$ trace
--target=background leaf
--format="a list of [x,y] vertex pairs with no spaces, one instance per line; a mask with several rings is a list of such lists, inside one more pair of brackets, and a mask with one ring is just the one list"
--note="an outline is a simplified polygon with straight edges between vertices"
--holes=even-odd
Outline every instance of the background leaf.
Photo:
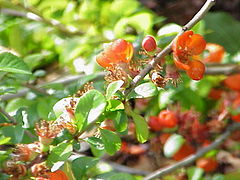
[[115,154],[121,147],[121,140],[120,138],[116,133],[109,130],[103,129],[100,130],[102,139],[104,144],[104,147],[107,153],[111,155]]
[[0,55],[0,71],[10,72],[14,73],[27,74],[31,74],[30,70],[29,69],[25,63],[18,57],[10,53],[6,52],[1,54]]
[[164,145],[163,150],[165,156],[168,157],[168,158],[173,156],[181,147],[185,141],[185,140],[182,136],[177,134],[174,134],[169,137]]

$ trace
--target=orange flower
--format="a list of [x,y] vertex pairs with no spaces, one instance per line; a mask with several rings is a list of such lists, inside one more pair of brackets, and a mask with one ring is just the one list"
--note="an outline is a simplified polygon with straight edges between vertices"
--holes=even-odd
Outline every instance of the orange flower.
[[105,68],[108,67],[113,66],[113,65],[121,62],[126,63],[128,63],[131,59],[133,55],[133,48],[132,44],[122,39],[117,39],[106,47],[101,53],[97,55],[96,60],[99,65]]
[[229,88],[236,91],[240,91],[240,74],[236,74],[232,75],[229,75],[224,81],[224,85]]
[[54,172],[50,172],[48,173],[49,179],[50,180],[68,180],[68,178],[65,173],[66,172],[60,171],[62,170],[58,170]]
[[195,148],[190,145],[186,143],[185,142],[182,146],[173,157],[174,160],[179,161],[180,161],[185,158],[195,153]]
[[207,43],[206,46],[206,50],[210,51],[209,52],[209,54],[203,61],[207,63],[207,62],[211,62],[218,63],[222,61],[225,51],[223,47],[220,45],[212,43]]
[[188,63],[188,64],[190,68],[186,71],[187,75],[192,79],[194,80],[198,80],[202,79],[205,71],[205,67],[203,63],[201,61],[197,60],[193,60]]
[[205,68],[203,64],[199,59],[199,56],[196,56],[203,52],[206,46],[206,42],[202,36],[198,34],[194,34],[193,31],[186,31],[175,40],[172,47],[173,51],[174,62],[177,67],[179,68],[187,71],[188,76],[194,80],[199,80],[202,78],[205,71]]
[[213,157],[209,157],[207,158],[203,157],[199,159],[196,161],[197,168],[198,167],[204,169],[205,172],[211,172],[216,170],[218,166],[218,164],[216,160],[217,159],[211,158]]

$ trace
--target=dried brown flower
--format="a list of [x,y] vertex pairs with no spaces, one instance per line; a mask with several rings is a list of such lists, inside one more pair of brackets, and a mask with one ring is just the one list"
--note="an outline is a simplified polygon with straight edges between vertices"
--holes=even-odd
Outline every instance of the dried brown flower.
[[48,174],[49,170],[46,165],[44,161],[43,163],[35,164],[31,167],[31,170],[32,176],[37,177],[42,177],[46,178],[48,177],[47,172]]
[[36,124],[36,132],[39,137],[40,142],[43,144],[50,144],[52,142],[53,138],[55,138],[62,130],[63,129],[62,126],[56,123],[54,122],[56,121],[50,121],[42,120],[41,122]]
[[93,84],[93,82],[88,82],[80,89],[79,89],[75,95],[75,97],[80,97],[87,92],[92,89],[94,89]]
[[14,159],[16,161],[30,161],[36,157],[38,153],[41,153],[40,146],[39,142],[34,142],[36,143],[28,144],[17,144],[15,150],[12,152],[16,155]]
[[3,170],[3,172],[9,175],[11,175],[15,177],[18,177],[25,176],[27,172],[27,170],[25,166],[26,165],[20,164],[15,163],[17,162],[11,161],[7,161],[5,164],[5,166]]

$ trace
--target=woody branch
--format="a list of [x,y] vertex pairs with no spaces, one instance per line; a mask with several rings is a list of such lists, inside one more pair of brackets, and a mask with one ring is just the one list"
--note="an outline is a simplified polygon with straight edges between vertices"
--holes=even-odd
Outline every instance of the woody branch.
[[129,88],[124,92],[125,96],[127,96],[138,84],[157,64],[160,60],[161,59],[165,57],[166,55],[170,53],[172,49],[172,45],[175,39],[186,31],[190,29],[200,21],[215,3],[215,0],[207,0],[206,2],[198,12],[186,25],[182,27],[182,29],[172,41],[168,46],[167,46],[151,60],[147,66],[133,79]]

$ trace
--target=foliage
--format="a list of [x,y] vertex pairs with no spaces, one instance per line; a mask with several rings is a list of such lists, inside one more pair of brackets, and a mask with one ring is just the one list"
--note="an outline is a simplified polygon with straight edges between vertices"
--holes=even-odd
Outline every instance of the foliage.
[[[109,161],[133,167],[140,163],[139,168],[144,170],[143,161],[152,166],[147,171],[160,168],[173,161],[180,161],[213,141],[234,121],[239,122],[239,78],[222,74],[207,75],[212,67],[217,69],[230,64],[238,66],[239,60],[239,23],[226,13],[220,12],[211,12],[190,30],[177,38],[173,43],[172,52],[159,61],[158,65],[130,92],[133,80],[163,48],[169,44],[181,29],[179,25],[172,23],[166,23],[166,19],[145,8],[136,0],[63,0],[59,1],[35,0],[20,1],[16,0],[0,0],[1,11],[0,20],[0,76],[1,80],[0,87],[1,102],[0,107],[0,164],[1,170],[0,179],[17,178],[38,178],[52,175],[73,180],[88,179],[143,179],[142,172],[139,176],[115,170]],[[165,175],[162,179],[176,179],[182,175],[192,180],[240,178],[234,161],[240,161],[230,154],[240,155],[235,150],[240,148],[238,131],[224,143],[224,147],[210,151],[202,158],[214,160],[214,167],[223,166],[225,162],[221,156],[225,151],[229,152],[227,163],[231,165],[233,172],[227,170],[219,171],[215,168],[209,173],[204,165],[193,164],[189,167],[180,169],[170,175]],[[69,82],[68,75],[79,78]],[[53,79],[65,79],[59,82]]]

